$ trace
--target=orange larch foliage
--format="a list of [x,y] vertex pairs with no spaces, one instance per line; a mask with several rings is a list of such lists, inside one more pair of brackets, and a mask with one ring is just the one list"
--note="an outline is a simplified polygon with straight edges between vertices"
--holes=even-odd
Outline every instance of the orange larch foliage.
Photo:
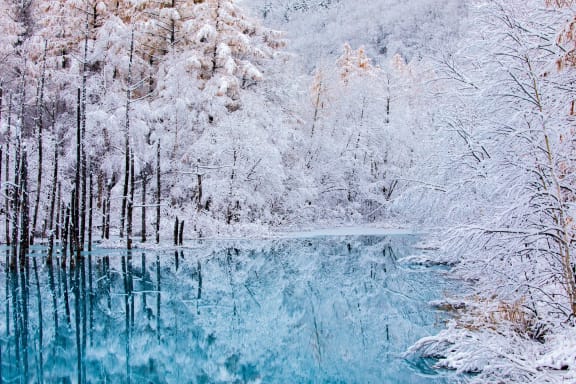
[[[560,32],[557,38],[557,44],[563,48],[564,52],[561,57],[557,59],[556,64],[558,72],[568,68],[576,68],[576,13],[572,18],[564,27]],[[571,7],[576,4],[576,0],[545,0],[545,4],[550,7],[565,8]],[[576,100],[572,100],[570,103],[569,115],[576,116],[576,112],[575,108]]]
[[337,61],[337,64],[340,70],[340,77],[346,85],[353,74],[361,75],[371,74],[378,69],[371,64],[371,59],[367,56],[363,47],[361,47],[356,50],[352,49],[349,43],[344,43],[344,52]]

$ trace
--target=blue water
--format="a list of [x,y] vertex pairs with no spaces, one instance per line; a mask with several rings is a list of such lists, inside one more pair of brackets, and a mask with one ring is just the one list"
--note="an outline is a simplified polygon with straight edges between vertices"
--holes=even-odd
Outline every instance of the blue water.
[[426,360],[403,360],[402,352],[419,338],[434,333],[442,326],[443,316],[427,305],[428,301],[441,297],[443,291],[450,288],[440,270],[407,265],[397,261],[412,251],[413,237],[405,236],[365,236],[257,241],[204,241],[176,251],[133,251],[128,255],[124,251],[99,249],[70,267],[68,259],[63,270],[61,261],[54,257],[52,270],[41,252],[36,257],[36,266],[31,262],[28,271],[2,272],[0,318],[1,373],[4,382],[118,383],[446,383],[449,379],[429,369]]

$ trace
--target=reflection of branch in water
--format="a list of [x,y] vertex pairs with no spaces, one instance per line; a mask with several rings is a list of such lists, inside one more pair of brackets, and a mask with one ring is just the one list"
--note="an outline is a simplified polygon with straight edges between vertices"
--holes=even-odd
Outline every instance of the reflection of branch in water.
[[261,307],[260,303],[256,300],[255,296],[251,289],[250,289],[246,283],[245,282],[244,286],[248,292],[250,296],[259,308],[261,308]]
[[[309,296],[310,305],[312,312],[314,331],[314,338],[311,344],[314,350],[316,359],[319,365],[321,364],[322,360],[322,351],[320,337],[320,333],[317,320],[314,304],[311,297]],[[313,289],[310,281],[307,281],[308,287],[312,295],[314,295]]]

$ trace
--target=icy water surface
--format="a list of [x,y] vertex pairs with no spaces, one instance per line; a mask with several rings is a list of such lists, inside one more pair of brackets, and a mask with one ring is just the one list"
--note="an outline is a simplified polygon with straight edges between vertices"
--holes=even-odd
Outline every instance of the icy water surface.
[[447,380],[427,369],[423,361],[406,362],[401,356],[402,352],[419,338],[435,332],[442,324],[442,316],[427,305],[427,301],[440,297],[447,284],[440,271],[402,264],[397,261],[411,251],[414,238],[406,235],[391,236],[345,236],[256,241],[203,241],[177,251],[125,251],[100,249],[70,266],[70,259],[54,258],[50,264],[42,253],[31,259],[28,270],[2,271],[0,323],[1,374],[4,382],[91,383],[443,383]]

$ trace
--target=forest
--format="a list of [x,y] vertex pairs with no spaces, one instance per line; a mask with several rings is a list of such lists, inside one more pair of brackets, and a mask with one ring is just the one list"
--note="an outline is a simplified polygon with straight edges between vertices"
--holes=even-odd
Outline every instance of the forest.
[[359,225],[368,227],[405,228],[424,233],[426,246],[436,250],[433,257],[416,257],[420,263],[449,265],[450,275],[466,284],[466,293],[451,295],[436,304],[454,315],[440,333],[421,339],[408,351],[437,359],[435,367],[465,374],[464,382],[559,383],[576,381],[576,158],[576,3],[572,0],[425,0],[414,2],[398,0],[21,0],[0,0],[0,241],[6,245],[6,271],[22,271],[21,287],[30,285],[30,253],[39,245],[47,247],[50,267],[55,257],[71,274],[84,253],[99,245],[133,249],[169,245],[182,246],[187,240],[240,237],[261,239],[288,230]]

